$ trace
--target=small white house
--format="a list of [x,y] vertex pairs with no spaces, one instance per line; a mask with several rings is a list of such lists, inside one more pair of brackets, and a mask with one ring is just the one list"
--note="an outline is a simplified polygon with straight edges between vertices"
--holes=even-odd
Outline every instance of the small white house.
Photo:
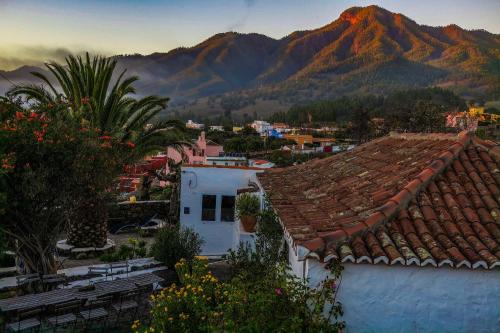
[[265,135],[266,134],[273,129],[273,126],[268,122],[261,120],[255,120],[250,126],[257,132],[261,135]]
[[238,191],[253,189],[258,190],[256,174],[262,172],[262,169],[242,166],[200,165],[189,165],[181,168],[180,222],[181,226],[193,228],[203,239],[202,255],[213,256],[221,256],[225,254],[231,249],[236,249],[241,241],[251,241],[253,234],[243,231],[235,216],[235,204]]
[[193,122],[192,120],[188,120],[185,125],[187,127],[185,128],[196,129],[200,130],[204,129],[204,124]]
[[211,125],[210,128],[210,130],[215,131],[224,131],[224,126],[220,125]]
[[247,159],[244,154],[236,153],[219,153],[219,156],[210,156],[206,158],[206,163],[207,165],[218,166],[247,166],[248,162]]

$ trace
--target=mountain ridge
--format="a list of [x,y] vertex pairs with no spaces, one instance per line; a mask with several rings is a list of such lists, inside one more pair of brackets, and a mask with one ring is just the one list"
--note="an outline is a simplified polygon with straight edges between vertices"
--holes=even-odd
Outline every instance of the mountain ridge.
[[218,33],[194,46],[177,48],[165,53],[157,52],[147,55],[115,55],[121,69],[127,68],[129,74],[138,74],[141,79],[138,84],[138,91],[172,96],[175,103],[216,95],[242,93],[259,97],[282,99],[295,95],[301,98],[314,98],[352,93],[385,93],[397,87],[408,88],[435,85],[447,85],[459,91],[485,91],[500,67],[500,35],[481,30],[466,30],[454,24],[441,27],[421,25],[401,13],[394,13],[373,5],[365,7],[353,7],[343,11],[336,20],[316,29],[297,31],[278,39],[255,33],[244,34],[235,32]]

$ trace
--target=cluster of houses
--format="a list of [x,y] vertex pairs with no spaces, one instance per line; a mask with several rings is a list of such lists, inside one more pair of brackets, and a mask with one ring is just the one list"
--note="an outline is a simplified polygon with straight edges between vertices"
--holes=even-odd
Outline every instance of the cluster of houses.
[[[330,135],[338,129],[329,127],[313,128],[294,128],[284,123],[271,123],[261,120],[256,120],[251,123],[248,126],[254,129],[261,137],[268,138],[278,138],[290,140],[296,143],[288,145],[282,147],[283,150],[293,153],[306,153],[329,152],[337,152],[345,149],[348,147],[342,147],[336,144],[336,140],[332,137],[325,137],[325,133]],[[189,120],[186,124],[186,128],[201,130],[205,129],[205,125]],[[213,131],[224,131],[223,126],[215,126],[213,125],[208,128]],[[237,133],[241,131],[243,127],[233,127],[233,132]],[[312,134],[301,134],[304,132],[321,134],[321,137],[316,137]]]
[[486,113],[484,107],[470,107],[468,111],[448,113],[446,117],[446,127],[462,130],[466,130],[474,132],[483,132],[484,136],[490,137],[496,140],[500,140],[500,115],[496,114]]
[[[126,167],[125,174],[120,177],[120,182],[119,186],[120,192],[130,193],[138,190],[144,176],[158,172],[170,173],[169,164],[172,162],[187,165],[209,167],[225,166],[234,167],[243,167],[250,166],[255,168],[262,169],[274,167],[274,164],[268,161],[259,159],[247,159],[244,154],[232,153],[225,153],[222,146],[206,138],[205,133],[202,131],[197,139],[192,141],[191,145],[185,145],[178,149],[169,146],[164,152],[159,153],[155,156],[146,157],[142,162]],[[164,186],[168,184],[160,183],[159,186]]]
[[480,140],[465,130],[459,134],[392,134],[372,141],[345,152],[291,167],[263,169],[251,166],[190,164],[182,166],[180,209],[180,224],[194,229],[204,240],[202,255],[220,257],[243,242],[253,242],[255,235],[244,230],[234,213],[236,198],[242,193],[252,192],[263,200],[267,195],[283,226],[290,267],[296,276],[306,279],[311,286],[317,286],[329,273],[329,266],[334,259],[345,265],[337,299],[343,303],[347,332],[496,332],[500,326],[500,148],[495,142]]

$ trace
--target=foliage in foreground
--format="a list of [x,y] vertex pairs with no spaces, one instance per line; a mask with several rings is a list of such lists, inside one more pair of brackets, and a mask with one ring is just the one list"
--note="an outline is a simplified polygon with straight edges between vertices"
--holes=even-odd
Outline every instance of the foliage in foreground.
[[184,259],[190,262],[200,253],[203,241],[197,233],[191,229],[177,225],[169,225],[160,229],[155,236],[155,239],[150,249],[151,254],[155,259],[164,263],[167,267],[172,268],[180,259]]
[[342,314],[341,304],[335,300],[342,267],[337,263],[332,266],[330,276],[316,288],[309,288],[306,282],[298,278],[290,272],[283,255],[282,231],[276,215],[269,207],[260,213],[255,247],[242,244],[238,250],[230,254],[229,261],[235,273],[229,282],[220,282],[209,270],[206,259],[198,257],[193,260],[191,265],[182,258],[175,266],[181,285],[172,285],[152,297],[153,305],[151,312],[151,321],[149,325],[142,325],[138,320],[132,327],[135,332],[303,332],[339,332],[345,325],[339,318]]
[[[70,220],[82,218],[81,212],[87,217],[106,218],[102,215],[102,206],[115,176],[122,170],[122,160],[127,158],[133,149],[130,145],[117,143],[113,138],[89,128],[67,116],[67,105],[62,104],[26,109],[14,102],[5,101],[0,107],[0,132],[5,134],[3,166],[5,170],[5,185],[8,201],[0,224],[8,237],[9,245],[23,260],[27,271],[48,273],[56,270],[54,259],[55,245]],[[93,228],[88,228],[93,232],[99,232]]]
[[[147,96],[136,99],[134,85],[138,78],[134,76],[125,76],[125,69],[120,73],[116,73],[117,59],[96,56],[92,57],[87,53],[85,57],[67,56],[65,65],[53,62],[46,64],[47,70],[52,74],[53,80],[39,72],[31,73],[43,81],[43,85],[20,84],[12,87],[6,95],[10,98],[24,98],[22,107],[34,112],[41,109],[57,109],[59,118],[63,118],[74,126],[66,131],[68,138],[73,138],[80,132],[88,133],[90,142],[96,134],[102,139],[103,148],[116,152],[115,148],[129,146],[128,154],[117,154],[115,159],[106,159],[107,155],[98,151],[86,156],[75,156],[67,153],[68,158],[76,159],[83,168],[95,167],[95,173],[90,170],[82,175],[92,177],[80,179],[83,187],[88,190],[86,195],[78,197],[75,201],[75,209],[70,210],[67,238],[69,244],[79,247],[103,247],[107,239],[106,231],[107,211],[103,197],[102,186],[94,187],[94,178],[105,183],[106,191],[112,187],[115,178],[122,172],[124,164],[132,163],[145,155],[170,146],[180,149],[179,130],[184,127],[177,121],[158,121],[157,116],[166,106],[168,99],[156,96]],[[37,129],[39,142],[45,135],[46,129]],[[114,173],[112,178],[102,176],[112,169]],[[119,165],[119,169],[108,167],[107,163]],[[85,136],[80,135],[83,141]]]
[[205,259],[194,259],[191,269],[184,259],[175,266],[181,280],[181,285],[173,285],[152,297],[151,324],[145,327],[136,321],[132,327],[137,332],[305,332],[338,332],[343,326],[342,322],[332,324],[330,321],[342,315],[340,304],[331,305],[335,300],[337,274],[325,281],[316,289],[308,288],[303,281],[289,273],[285,266],[281,264],[272,269],[273,274],[265,274],[258,280],[251,279],[244,274],[239,274],[227,283],[222,283],[210,273]]

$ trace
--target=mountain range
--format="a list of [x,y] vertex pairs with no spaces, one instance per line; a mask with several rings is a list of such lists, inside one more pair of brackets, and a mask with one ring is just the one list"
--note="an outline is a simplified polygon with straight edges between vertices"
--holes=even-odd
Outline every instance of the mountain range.
[[[294,32],[280,39],[275,39],[256,33],[245,34],[230,32],[217,34],[193,47],[175,49],[166,53],[155,53],[148,55],[116,55],[120,67],[140,76],[138,91],[144,94],[160,94],[172,97],[173,103],[178,105],[208,97],[226,99],[242,96],[248,99],[274,99],[292,102],[299,100],[333,97],[352,93],[375,93],[382,94],[399,89],[437,85],[451,88],[462,94],[485,92],[500,75],[500,35],[481,30],[465,30],[456,25],[437,27],[421,25],[401,14],[391,12],[376,6],[350,8],[343,12],[338,19],[318,29]],[[26,66],[3,74],[15,82],[29,79],[27,73],[34,69]]]

